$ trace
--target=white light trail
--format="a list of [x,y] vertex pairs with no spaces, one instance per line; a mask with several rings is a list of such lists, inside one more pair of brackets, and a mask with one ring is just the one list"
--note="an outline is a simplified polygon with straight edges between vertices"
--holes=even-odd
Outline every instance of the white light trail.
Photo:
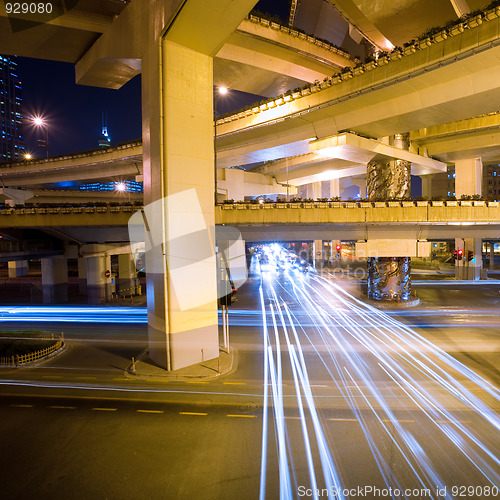
[[[500,391],[494,386],[418,333],[388,314],[358,300],[336,284],[311,273],[307,276],[295,267],[285,264],[291,261],[281,247],[275,245],[264,248],[266,267],[262,269],[261,310],[266,325],[266,300],[273,320],[276,364],[269,336],[265,334],[266,368],[271,376],[280,469],[280,497],[290,494],[289,484],[282,476],[284,467],[289,465],[283,455],[286,450],[292,465],[295,435],[288,435],[288,449],[283,441],[286,433],[284,410],[282,344],[280,336],[286,343],[299,416],[291,418],[299,419],[310,488],[321,487],[317,468],[319,456],[325,486],[339,491],[344,483],[337,464],[342,458],[340,451],[329,442],[315,400],[321,396],[313,394],[313,388],[325,387],[325,383],[311,385],[307,362],[323,367],[348,408],[359,423],[385,486],[404,490],[408,483],[433,492],[429,498],[437,498],[437,489],[450,482],[451,472],[443,467],[434,445],[438,437],[443,446],[438,449],[453,450],[454,455],[469,463],[467,473],[490,485],[500,485],[500,461],[498,454],[500,419],[494,409],[500,404]],[[395,468],[392,457],[389,461],[382,436],[392,444],[399,466]],[[411,414],[411,418],[399,420],[394,409]],[[468,313],[463,310],[448,310],[445,314],[452,316]],[[416,422],[413,412],[418,415],[417,424],[409,428],[405,422]],[[293,312],[286,304],[292,300],[295,304]],[[467,422],[459,416],[467,411]],[[263,463],[266,458],[263,440]],[[437,314],[424,310],[425,315]],[[405,311],[402,316],[416,313]]]

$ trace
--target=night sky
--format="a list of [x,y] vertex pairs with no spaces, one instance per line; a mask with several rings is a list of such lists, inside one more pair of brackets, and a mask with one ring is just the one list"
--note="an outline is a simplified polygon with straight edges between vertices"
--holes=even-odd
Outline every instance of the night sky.
[[[73,64],[25,58],[18,58],[18,66],[23,88],[23,114],[25,118],[31,115],[44,115],[49,123],[49,147],[51,156],[95,149],[101,132],[102,113],[106,112],[108,129],[112,145],[141,138],[141,81],[140,74],[119,90],[113,90],[76,85]],[[231,91],[231,95],[221,99],[218,105],[218,113],[220,114],[238,109],[259,99],[258,97]],[[280,16],[286,23],[289,9],[289,0],[260,0],[254,10]],[[26,150],[40,157],[45,153],[37,147],[37,139],[45,136],[27,124],[24,130]]]

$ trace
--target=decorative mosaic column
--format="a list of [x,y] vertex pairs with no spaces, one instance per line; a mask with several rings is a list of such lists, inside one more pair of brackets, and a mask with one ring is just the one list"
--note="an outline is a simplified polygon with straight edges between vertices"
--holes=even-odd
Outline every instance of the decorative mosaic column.
[[[385,301],[409,301],[411,297],[410,262],[410,257],[368,257],[367,262],[368,286],[368,297],[374,300]],[[377,201],[400,200],[410,196],[411,182],[411,162],[403,160],[374,160],[367,165],[367,196],[370,201]],[[401,149],[409,149],[409,134],[399,134],[391,138],[390,144]]]

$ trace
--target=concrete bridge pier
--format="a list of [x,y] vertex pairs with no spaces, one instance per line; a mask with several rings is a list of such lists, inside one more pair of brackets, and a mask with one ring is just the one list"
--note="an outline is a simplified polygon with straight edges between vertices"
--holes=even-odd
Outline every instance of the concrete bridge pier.
[[[215,226],[214,190],[213,57],[255,4],[257,0],[186,0],[177,12],[173,4],[168,17],[157,11],[159,5],[152,2],[142,11],[144,28],[142,63],[143,153],[145,213],[148,219],[146,260],[149,356],[154,363],[170,371],[219,357],[215,244],[212,230]],[[169,26],[159,26],[159,19],[169,19]]]
[[137,275],[135,262],[131,254],[126,253],[124,254],[118,254],[118,280],[119,290],[124,291],[125,295],[135,295],[135,290],[137,279]]
[[80,295],[87,295],[87,265],[85,257],[78,257],[78,286]]
[[[377,257],[367,257],[368,289],[368,298],[379,301],[409,301],[411,297],[410,263],[410,257]],[[368,199],[372,201],[398,200],[410,196],[411,184],[411,162],[403,160],[381,160],[368,163],[367,168],[367,191]],[[398,134],[390,139],[390,145],[403,149],[409,149],[409,134]]]
[[340,180],[338,179],[333,179],[329,181],[328,180],[329,188],[329,198],[337,197],[340,196]]
[[100,255],[86,257],[87,290],[88,300],[89,304],[101,304],[110,300],[112,291],[111,288],[111,259],[109,254],[102,254]]
[[[482,248],[482,238],[455,238],[455,249],[460,249],[463,251],[462,260],[455,260],[455,278],[461,280],[471,280],[473,281],[481,279],[481,270],[483,269]],[[471,252],[472,259],[469,261],[469,252]]]
[[8,277],[11,278],[27,276],[28,274],[28,261],[24,260],[19,261],[8,261]]
[[68,275],[67,258],[64,256],[59,256],[57,257],[47,258],[41,259],[42,280],[43,304],[68,303]]

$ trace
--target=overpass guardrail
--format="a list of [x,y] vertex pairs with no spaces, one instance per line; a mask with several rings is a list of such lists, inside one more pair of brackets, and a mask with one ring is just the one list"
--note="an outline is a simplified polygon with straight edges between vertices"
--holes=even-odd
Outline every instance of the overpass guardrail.
[[[500,223],[500,202],[494,201],[396,201],[376,202],[357,201],[317,202],[289,202],[235,203],[220,204],[215,207],[215,216],[216,224],[310,224],[333,223],[441,223],[457,224],[462,223]],[[0,227],[74,226],[97,225],[127,225],[129,217],[142,207],[138,205],[126,205],[122,206],[105,206],[34,208],[0,208]]]
[[317,202],[253,203],[231,203],[216,206],[216,224],[283,224],[300,223],[305,224],[338,223],[403,223],[407,222],[438,223],[500,223],[500,202],[494,201],[397,201],[375,202],[356,201],[322,202]]

